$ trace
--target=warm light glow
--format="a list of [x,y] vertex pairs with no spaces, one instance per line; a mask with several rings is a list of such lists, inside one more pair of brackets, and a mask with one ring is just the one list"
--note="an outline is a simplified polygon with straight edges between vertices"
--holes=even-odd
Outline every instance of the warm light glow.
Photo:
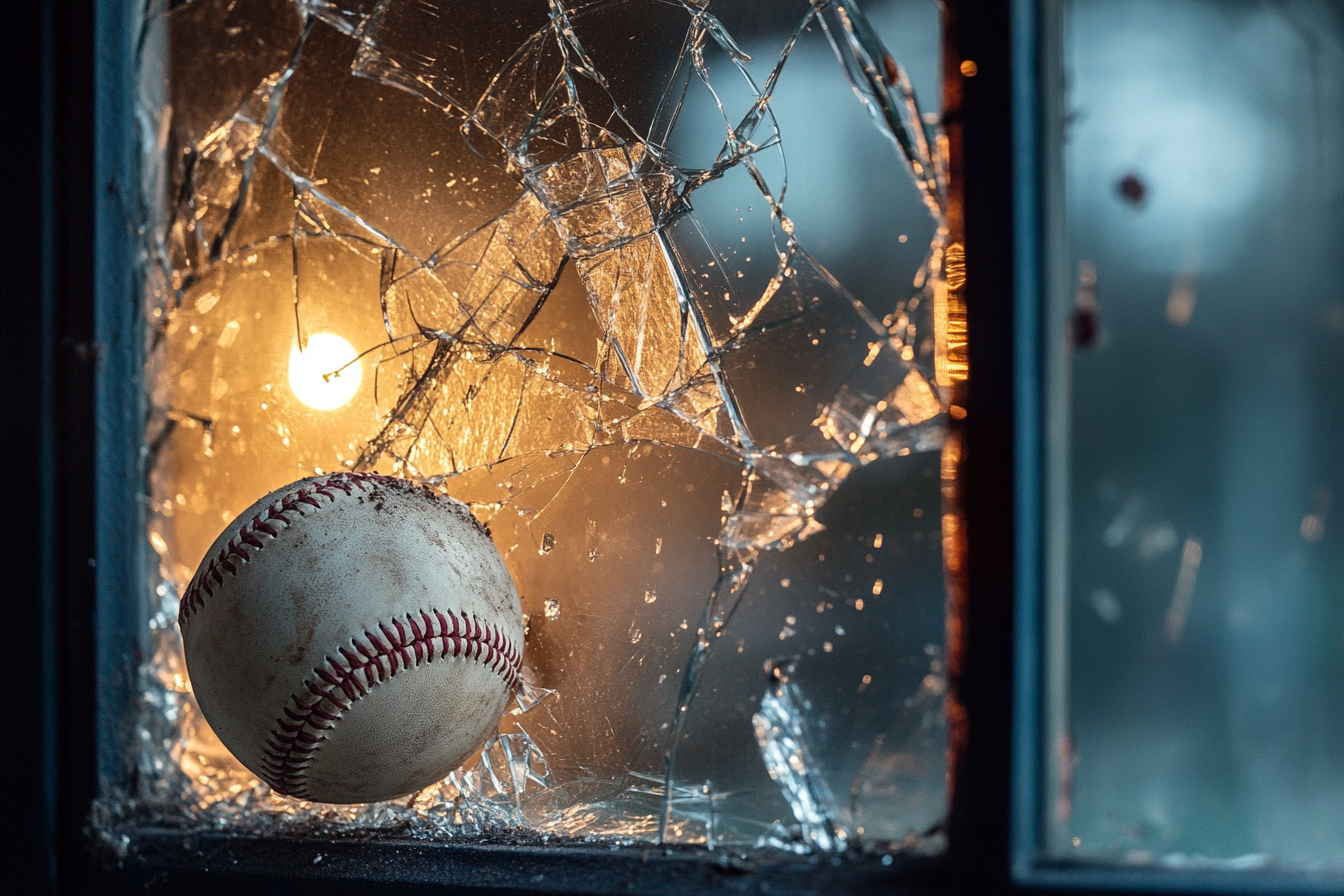
[[967,316],[963,291],[966,278],[965,249],[961,242],[951,242],[939,260],[942,265],[946,280],[935,284],[934,297],[935,360],[936,382],[942,387],[968,379]]
[[289,367],[289,383],[296,397],[305,404],[317,410],[332,410],[347,404],[359,388],[362,376],[361,366],[353,346],[342,337],[329,333],[320,333],[309,337],[302,351],[296,343],[291,352]]

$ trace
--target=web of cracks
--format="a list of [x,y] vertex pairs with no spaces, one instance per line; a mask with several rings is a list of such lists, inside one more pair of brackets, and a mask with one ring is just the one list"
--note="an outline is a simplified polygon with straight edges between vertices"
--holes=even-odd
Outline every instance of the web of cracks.
[[[821,530],[815,514],[852,471],[876,460],[940,446],[945,418],[927,348],[915,341],[917,308],[926,316],[943,281],[945,231],[939,226],[912,293],[880,321],[799,244],[785,206],[787,167],[772,99],[799,37],[815,26],[823,30],[856,96],[897,151],[935,223],[943,221],[946,169],[935,126],[921,112],[908,79],[852,1],[816,0],[807,6],[762,82],[752,77],[749,58],[708,6],[682,1],[642,4],[679,15],[682,43],[652,101],[634,103],[596,60],[601,22],[637,4],[621,0],[549,1],[535,29],[504,57],[477,94],[443,54],[452,34],[435,43],[433,26],[448,10],[387,0],[362,10],[302,0],[298,35],[284,68],[265,77],[242,107],[186,152],[172,219],[154,231],[146,249],[177,307],[204,274],[261,250],[290,250],[295,334],[302,350],[309,290],[301,274],[300,252],[311,241],[333,241],[377,260],[377,303],[386,337],[346,366],[374,357],[376,402],[383,420],[346,465],[359,470],[387,462],[402,473],[441,487],[466,471],[497,469],[506,495],[554,479],[567,482],[597,448],[645,442],[712,453],[737,465],[741,476],[717,537],[720,574],[702,606],[665,742],[664,776],[632,789],[659,804],[628,831],[668,840],[678,826],[676,768],[683,723],[715,641],[733,617],[762,551],[785,549]],[[318,30],[327,25],[358,43],[351,73],[408,92],[458,122],[466,149],[505,172],[518,189],[505,211],[424,254],[330,192],[315,174],[327,132],[306,164],[299,162],[285,134],[286,100]],[[770,220],[764,247],[776,263],[752,291],[731,283],[732,256],[695,211],[696,195],[735,172],[744,173]],[[517,814],[491,815],[468,797],[515,795],[550,780],[545,758],[521,729],[488,743],[477,765],[440,786],[453,792],[451,821],[518,822]],[[813,846],[837,848],[837,831],[814,781],[785,773],[806,763],[802,729],[787,718],[805,712],[784,679],[771,705],[776,718],[758,722],[756,738]],[[591,359],[546,348],[536,324],[567,276],[577,276],[601,339]],[[239,243],[264,159],[288,184],[294,209],[290,231]],[[694,90],[706,91],[722,129],[722,144],[708,166],[677,165],[676,130]],[[782,383],[762,385],[741,358],[820,358],[827,399],[795,400]],[[726,61],[752,99],[740,109],[709,73]],[[545,701],[545,692],[519,698],[521,713]]]

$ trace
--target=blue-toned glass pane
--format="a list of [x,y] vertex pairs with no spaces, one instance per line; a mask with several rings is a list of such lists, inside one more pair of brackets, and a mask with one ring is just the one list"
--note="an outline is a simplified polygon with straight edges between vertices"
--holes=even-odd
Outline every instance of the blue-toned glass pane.
[[1054,600],[1068,652],[1051,658],[1057,677],[1049,740],[1048,852],[1052,855],[1182,867],[1344,868],[1344,5],[1321,2],[1078,2],[1068,4],[1065,24],[1067,211],[1074,295],[1054,311],[1067,337],[1063,398],[1071,441],[1051,475],[1066,478],[1068,499],[1055,509],[1065,517],[1067,569]]

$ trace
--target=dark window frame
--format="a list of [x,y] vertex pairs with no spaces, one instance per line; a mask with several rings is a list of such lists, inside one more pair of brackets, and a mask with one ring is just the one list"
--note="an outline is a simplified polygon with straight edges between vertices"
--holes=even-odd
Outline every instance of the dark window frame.
[[[865,855],[795,857],[769,851],[706,851],[698,848],[554,846],[508,843],[309,841],[192,834],[123,822],[126,838],[104,836],[89,817],[100,783],[133,781],[131,730],[145,606],[142,540],[142,328],[134,235],[125,225],[138,160],[131,114],[135,67],[134,26],[142,0],[68,0],[18,5],[6,23],[6,72],[18,127],[6,142],[8,314],[3,348],[6,456],[19,468],[4,501],[3,561],[10,622],[24,651],[11,674],[12,757],[6,768],[6,876],[23,892],[164,890],[417,893],[455,889],[561,891],[861,891],[1025,893],[1072,887],[1098,892],[1239,890],[1272,887],[1313,888],[1306,878],[1211,874],[1196,876],[1040,861],[1042,660],[1044,298],[1057,289],[1064,243],[1058,137],[1062,0],[945,0],[945,119],[954,162],[953,233],[964,236],[972,380],[960,400],[970,411],[954,432],[966,448],[962,480],[970,548],[949,628],[953,654],[953,793],[946,825],[949,847],[942,857],[900,856],[890,865]],[[969,58],[978,64],[976,77],[962,77],[958,65]]]
[[[1009,806],[1012,657],[1012,340],[980,339],[970,349],[977,380],[962,433],[967,449],[968,529],[997,535],[976,540],[967,569],[971,592],[957,629],[966,633],[957,690],[968,723],[955,757],[957,787],[948,819],[949,851],[941,857],[904,856],[886,866],[876,856],[810,857],[655,847],[607,848],[268,840],[127,826],[129,842],[100,835],[88,816],[101,782],[130,782],[135,773],[128,744],[142,636],[135,623],[145,615],[141,545],[142,342],[134,235],[125,226],[137,164],[131,109],[138,0],[75,0],[28,9],[15,30],[15,84],[36,101],[22,108],[34,140],[24,144],[32,177],[11,215],[42,223],[42,264],[13,267],[31,280],[15,293],[43,296],[22,311],[35,319],[5,332],[7,380],[36,386],[14,401],[6,438],[41,432],[39,487],[8,504],[6,543],[23,628],[42,633],[42,662],[23,665],[23,712],[42,721],[44,736],[25,741],[23,759],[11,766],[15,813],[32,819],[10,843],[16,870],[33,891],[164,889],[230,890],[242,885],[336,892],[378,886],[406,892],[464,886],[551,890],[820,888],[1003,891],[1009,887]],[[945,67],[961,89],[948,120],[960,158],[964,228],[971,259],[965,293],[976,332],[1012,332],[1011,20],[1034,30],[1036,2],[948,2]],[[955,66],[975,58],[981,74],[962,80]],[[44,550],[31,551],[34,519]]]

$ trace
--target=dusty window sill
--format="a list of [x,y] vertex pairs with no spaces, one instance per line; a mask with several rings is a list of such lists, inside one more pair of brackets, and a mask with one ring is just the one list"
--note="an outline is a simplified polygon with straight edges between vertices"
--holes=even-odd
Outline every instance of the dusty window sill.
[[945,857],[908,852],[893,854],[852,850],[842,854],[791,855],[777,850],[706,850],[700,847],[551,840],[546,842],[505,832],[477,842],[429,842],[390,836],[378,841],[248,837],[217,833],[193,833],[134,825],[99,832],[94,844],[95,862],[101,866],[107,892],[238,892],[243,886],[255,892],[320,893],[327,894],[386,892],[414,893],[444,890],[605,893],[878,892],[923,892],[936,888]]

